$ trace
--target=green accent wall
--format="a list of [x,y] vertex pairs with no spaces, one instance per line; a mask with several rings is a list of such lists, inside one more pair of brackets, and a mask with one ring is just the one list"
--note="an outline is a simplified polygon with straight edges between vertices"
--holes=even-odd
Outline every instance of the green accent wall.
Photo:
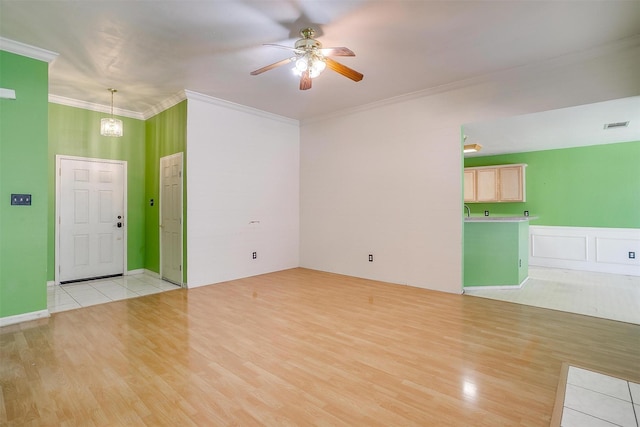
[[[186,212],[186,161],[187,101],[186,100],[146,120],[146,153],[145,194],[145,244],[146,248],[145,261],[145,267],[149,270],[159,273],[160,269],[159,224],[159,201],[160,191],[159,187],[160,159],[166,156],[181,152],[183,153],[183,241],[186,242],[187,235]],[[183,253],[183,281],[187,283],[186,270],[186,264],[187,256],[185,243]],[[154,199],[154,206],[150,204],[150,199]]]
[[[56,155],[122,160],[127,161],[127,270],[147,269],[159,273],[159,162],[161,157],[186,151],[187,100],[178,104],[146,121],[123,117],[124,135],[120,138],[103,137],[99,134],[100,120],[106,114],[48,102],[48,63],[5,52],[0,50],[0,87],[16,90],[17,100],[0,99],[0,318],[43,310],[47,308],[46,282],[55,280],[55,207]],[[27,193],[32,195],[32,206],[11,206],[9,202],[11,193]],[[184,208],[186,211],[186,174],[184,174]],[[183,265],[183,276],[186,283],[186,247]],[[183,225],[184,237],[186,242],[186,220]],[[155,200],[154,206],[149,205],[150,198]]]
[[[0,50],[0,87],[14,89],[16,93],[16,100],[0,99],[0,317],[5,317],[45,310],[47,306],[46,282],[47,274],[47,216],[48,208],[47,177],[48,63]],[[10,206],[11,193],[27,193],[32,195],[32,206]]]
[[123,137],[117,138],[100,136],[100,120],[108,114],[51,103],[48,107],[49,115],[48,142],[48,191],[49,197],[47,222],[48,226],[48,270],[47,279],[52,282],[55,278],[55,213],[56,155],[65,155],[127,161],[127,215],[125,219],[127,227],[127,270],[137,270],[145,267],[145,122],[127,117],[117,117],[123,121]]
[[516,222],[470,221],[464,223],[464,278],[463,282],[465,287],[486,286],[516,286],[522,283],[528,276],[528,253],[529,225],[527,221]]
[[491,216],[508,215],[522,215],[526,209],[532,215],[540,218],[531,221],[531,225],[623,228],[640,228],[640,141],[571,148],[490,156],[465,158],[465,167],[521,163],[526,163],[526,203],[467,203],[473,214],[482,214],[486,209],[490,211]]

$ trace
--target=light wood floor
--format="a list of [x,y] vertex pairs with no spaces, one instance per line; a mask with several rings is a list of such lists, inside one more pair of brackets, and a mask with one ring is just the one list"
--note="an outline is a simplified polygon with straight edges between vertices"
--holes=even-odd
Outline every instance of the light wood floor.
[[51,318],[0,328],[0,425],[165,426],[341,425],[347,426],[549,426],[563,362],[640,382],[640,326],[494,300],[435,292],[302,269],[295,269],[189,290],[182,289],[53,314]]

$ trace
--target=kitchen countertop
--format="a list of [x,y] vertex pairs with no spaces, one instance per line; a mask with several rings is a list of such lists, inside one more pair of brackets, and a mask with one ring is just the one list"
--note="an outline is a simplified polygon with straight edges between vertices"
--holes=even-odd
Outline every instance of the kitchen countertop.
[[534,220],[538,218],[534,216],[476,216],[466,217],[465,215],[464,220],[466,222],[518,222]]

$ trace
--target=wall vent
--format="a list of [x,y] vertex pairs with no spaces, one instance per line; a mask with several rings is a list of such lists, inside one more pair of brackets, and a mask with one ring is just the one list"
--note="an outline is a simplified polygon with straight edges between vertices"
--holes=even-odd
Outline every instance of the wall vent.
[[628,127],[629,123],[629,121],[625,121],[627,122],[619,122],[609,123],[604,125],[604,129],[610,129],[615,128]]

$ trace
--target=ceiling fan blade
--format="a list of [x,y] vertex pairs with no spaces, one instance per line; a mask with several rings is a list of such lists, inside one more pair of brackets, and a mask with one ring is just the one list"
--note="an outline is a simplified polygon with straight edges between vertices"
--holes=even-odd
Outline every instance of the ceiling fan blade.
[[263,44],[263,46],[267,46],[274,47],[287,50],[293,51],[297,53],[303,53],[303,51],[299,49],[293,47],[276,44],[266,43],[268,44]]
[[250,71],[250,75],[257,75],[270,70],[279,66],[284,65],[294,60],[296,58],[294,57],[290,58],[288,58],[266,66],[251,72]]
[[325,58],[325,62],[327,66],[334,71],[352,80],[357,82],[363,80],[363,74],[360,73],[340,63],[329,58]]
[[355,56],[355,53],[348,48],[346,47],[328,47],[330,48],[326,48],[320,49],[320,50],[323,56]]
[[309,70],[307,70],[301,74],[300,85],[300,90],[306,90],[311,89],[312,85],[312,79],[311,79]]

